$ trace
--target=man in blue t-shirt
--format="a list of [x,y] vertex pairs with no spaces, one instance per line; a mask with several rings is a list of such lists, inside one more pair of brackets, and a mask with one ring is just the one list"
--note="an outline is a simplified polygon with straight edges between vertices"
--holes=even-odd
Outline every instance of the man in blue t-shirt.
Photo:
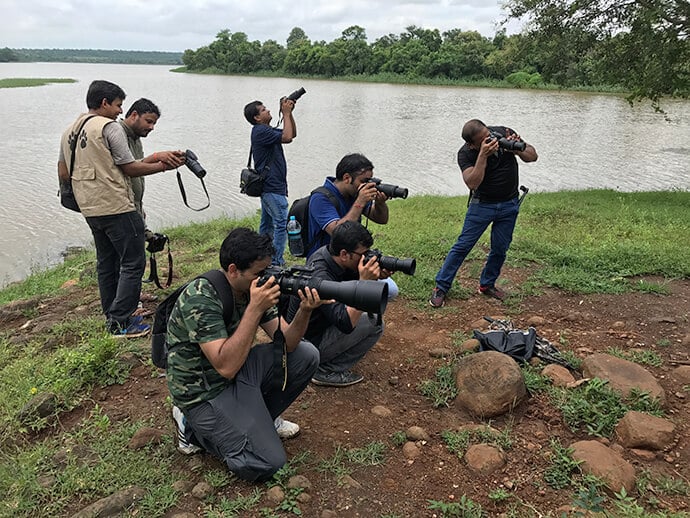
[[370,160],[362,154],[356,153],[344,156],[336,167],[336,177],[326,177],[324,187],[333,193],[338,202],[336,206],[325,194],[317,192],[311,196],[309,206],[309,241],[310,245],[307,251],[307,259],[320,247],[330,243],[331,236],[336,227],[346,221],[360,221],[363,215],[375,223],[384,224],[388,222],[389,213],[387,203],[387,196],[377,190],[374,183],[369,182],[373,175],[374,166]]
[[254,101],[246,105],[244,109],[245,118],[253,126],[251,136],[251,143],[255,169],[260,172],[265,171],[265,178],[261,200],[261,220],[258,233],[272,235],[275,252],[272,258],[272,264],[283,266],[284,262],[283,255],[287,241],[287,234],[286,230],[288,213],[287,186],[287,167],[282,145],[289,143],[296,137],[296,126],[293,115],[295,101],[282,97],[280,109],[284,120],[283,130],[269,126],[273,116],[261,101]]

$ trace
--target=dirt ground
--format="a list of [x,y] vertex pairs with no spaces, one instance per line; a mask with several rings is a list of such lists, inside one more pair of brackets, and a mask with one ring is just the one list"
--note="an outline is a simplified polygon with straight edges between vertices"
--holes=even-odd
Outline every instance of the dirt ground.
[[[311,458],[299,472],[311,481],[310,501],[299,505],[305,517],[321,517],[325,508],[334,511],[338,517],[432,517],[429,501],[458,502],[463,494],[482,505],[489,516],[500,516],[513,502],[524,516],[542,516],[572,502],[573,490],[554,491],[543,481],[552,437],[566,444],[589,437],[569,431],[558,411],[542,396],[532,397],[512,414],[491,421],[494,428],[511,427],[512,449],[507,452],[507,466],[487,477],[471,472],[464,462],[448,451],[440,433],[477,420],[453,406],[436,409],[419,391],[417,386],[449,361],[429,355],[431,348],[452,348],[459,332],[468,335],[483,315],[504,316],[509,310],[516,327],[525,328],[528,317],[541,316],[547,322],[537,330],[561,350],[570,350],[580,357],[612,347],[620,349],[653,349],[664,361],[660,368],[645,366],[665,389],[668,402],[665,414],[677,425],[678,439],[670,449],[644,458],[626,450],[622,455],[638,469],[686,481],[690,480],[690,451],[688,423],[690,392],[672,376],[677,365],[690,361],[690,280],[675,280],[668,282],[670,296],[636,293],[621,295],[568,295],[552,288],[523,300],[518,308],[475,294],[464,300],[449,298],[446,308],[434,309],[398,300],[387,306],[385,335],[357,368],[366,381],[348,388],[309,387],[283,416],[300,424],[302,434],[284,444],[290,458],[308,449]],[[63,427],[74,426],[96,403],[114,422],[154,417],[159,426],[172,434],[164,379],[152,377],[150,365],[137,365],[126,384],[96,389],[92,401],[60,419]],[[378,440],[386,444],[386,463],[371,467],[353,466],[354,487],[343,486],[334,474],[317,470],[320,460],[331,458],[338,447],[359,448]],[[417,445],[423,454],[409,461],[390,436],[412,426],[424,427],[431,439]],[[39,309],[41,319],[59,320],[73,313],[72,301],[90,293],[73,287],[72,294],[58,297]],[[202,481],[204,469],[223,467],[208,455],[189,457],[179,456],[180,472],[193,481]],[[202,516],[200,502],[190,495],[182,497],[166,517],[182,511]],[[239,493],[247,495],[254,486],[236,481],[221,490],[219,495],[232,499]],[[662,496],[660,505],[670,510],[688,510],[684,497]],[[508,290],[522,281],[528,272],[509,268],[503,275]],[[501,487],[511,495],[507,502],[493,503],[487,494]],[[371,409],[379,404],[392,411],[389,417],[377,417]],[[23,323],[20,319],[1,322],[0,329],[18,329]],[[475,281],[464,277],[459,282],[472,290]],[[259,516],[258,508],[268,505],[265,501],[244,516]],[[90,311],[98,311],[97,296],[91,296]],[[148,341],[142,341],[142,349],[148,348]],[[151,310],[156,303],[146,303]]]

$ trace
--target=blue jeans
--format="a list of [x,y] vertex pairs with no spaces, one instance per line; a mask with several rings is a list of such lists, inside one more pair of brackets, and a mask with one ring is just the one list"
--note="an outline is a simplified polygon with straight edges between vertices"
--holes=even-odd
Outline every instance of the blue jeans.
[[491,249],[480,278],[480,286],[494,286],[505,260],[508,249],[511,243],[514,229],[519,211],[518,197],[508,201],[495,203],[482,203],[475,199],[470,204],[467,211],[462,231],[456,242],[450,250],[441,269],[436,276],[436,287],[447,293],[450,288],[459,268],[488,226],[491,224]]
[[144,231],[146,226],[137,211],[120,214],[85,218],[93,234],[97,258],[97,273],[102,309],[111,332],[128,327],[132,313],[137,309],[140,295],[142,280],[146,264]]
[[274,193],[262,193],[261,198],[261,220],[259,230],[259,234],[267,234],[272,236],[275,252],[272,258],[272,264],[282,266],[286,263],[283,258],[284,251],[287,243],[287,232],[288,200],[286,196]]

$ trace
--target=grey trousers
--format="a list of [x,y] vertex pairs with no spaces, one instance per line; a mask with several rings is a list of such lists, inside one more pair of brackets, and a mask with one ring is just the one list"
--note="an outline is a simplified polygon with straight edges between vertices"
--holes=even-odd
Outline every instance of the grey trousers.
[[225,461],[230,471],[246,481],[258,481],[268,479],[286,463],[286,454],[273,422],[299,395],[306,387],[318,366],[319,360],[318,350],[309,342],[301,341],[295,351],[288,354],[287,367],[288,377],[285,391],[272,387],[273,365],[273,344],[261,344],[253,347],[234,381],[219,395],[213,399],[185,410],[185,415],[198,443],[208,451]]
[[354,330],[348,334],[344,333],[333,326],[328,328],[324,333],[318,347],[320,358],[319,370],[329,372],[343,372],[350,369],[365,356],[368,351],[375,345],[382,335],[384,330],[383,321],[381,325],[376,324],[378,316],[364,313],[360,318]]

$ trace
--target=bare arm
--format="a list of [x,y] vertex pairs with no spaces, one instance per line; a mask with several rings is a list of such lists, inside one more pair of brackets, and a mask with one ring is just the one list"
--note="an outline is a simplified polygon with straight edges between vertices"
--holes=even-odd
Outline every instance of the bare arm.
[[307,288],[304,290],[298,290],[298,294],[301,300],[299,308],[290,324],[287,324],[283,318],[275,319],[262,325],[265,332],[272,338],[278,327],[279,322],[285,338],[286,346],[288,352],[293,352],[306,332],[312,312],[316,308],[324,303],[330,303],[334,301],[323,301],[319,298],[318,291],[312,288]]
[[286,99],[281,99],[281,110],[284,120],[284,124],[281,141],[283,143],[290,143],[296,136],[296,127],[292,113],[295,104],[294,101]]
[[[358,221],[363,214],[373,221],[380,224],[386,224],[388,221],[388,207],[386,203],[387,197],[378,191],[375,184],[371,183],[365,183],[359,189],[357,198],[348,212],[341,218],[328,224],[324,229],[330,236],[337,226],[346,221]],[[369,213],[364,212],[366,205],[375,200],[376,202]]]
[[59,179],[63,181],[69,181],[70,179],[69,171],[67,167],[67,165],[64,161],[60,160],[57,164],[57,170]]

